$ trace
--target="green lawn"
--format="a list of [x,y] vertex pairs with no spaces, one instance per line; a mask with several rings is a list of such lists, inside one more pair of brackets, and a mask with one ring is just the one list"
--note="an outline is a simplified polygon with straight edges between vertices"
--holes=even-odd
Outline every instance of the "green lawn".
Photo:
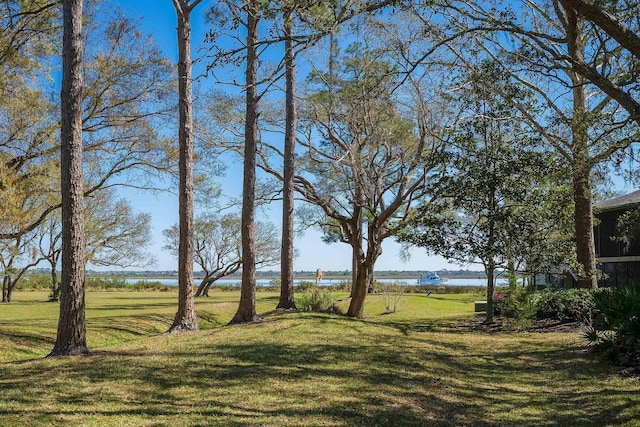
[[0,425],[140,425],[159,426],[216,425],[401,426],[405,425],[482,426],[571,426],[640,425],[640,381],[619,376],[616,369],[591,357],[578,333],[519,333],[491,335],[464,331],[454,325],[460,320],[472,316],[474,295],[404,295],[397,313],[383,316],[384,306],[375,296],[368,299],[366,322],[320,313],[272,313],[279,297],[274,293],[258,293],[258,310],[266,320],[259,324],[224,326],[235,312],[238,293],[216,291],[211,298],[196,300],[202,331],[196,334],[164,335],[175,312],[177,292],[88,292],[87,297],[88,337],[93,356],[42,359],[52,347],[56,328],[57,306],[44,302],[46,293],[16,292],[13,303],[0,306]]

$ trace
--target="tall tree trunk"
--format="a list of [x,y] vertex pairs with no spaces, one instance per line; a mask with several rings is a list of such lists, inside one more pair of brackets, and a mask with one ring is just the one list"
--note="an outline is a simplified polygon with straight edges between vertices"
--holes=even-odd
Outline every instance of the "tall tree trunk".
[[8,284],[10,279],[8,275],[3,276],[2,296],[2,302],[5,303],[11,302],[9,300],[9,295]]
[[486,308],[486,312],[485,323],[492,323],[494,315],[494,305],[493,301],[495,285],[495,268],[496,268],[494,260],[490,258],[487,262],[485,266],[485,273],[487,277],[487,289]]
[[354,292],[355,284],[357,281],[357,273],[359,264],[359,260],[360,254],[354,250],[352,250],[352,274],[351,281],[350,294],[350,298],[353,298]]
[[17,279],[15,280],[10,277],[9,276],[7,291],[7,301],[5,302],[10,303],[12,300],[12,295],[13,289],[14,289],[17,282]]
[[85,294],[84,284],[85,268],[85,245],[83,203],[82,134],[83,60],[82,22],[83,18],[82,0],[64,0],[63,5],[63,47],[61,103],[61,177],[62,210],[62,269],[61,300],[56,342],[49,356],[89,354],[86,342]]
[[231,320],[230,324],[260,321],[255,309],[256,289],[255,217],[255,192],[258,108],[257,79],[257,53],[259,10],[259,4],[257,0],[247,1],[247,35],[246,82],[246,106],[244,160],[243,195],[241,239],[243,260],[241,294],[238,310]]
[[53,260],[49,259],[51,266],[51,273],[50,271],[51,279],[51,290],[52,288],[51,294],[49,298],[49,302],[59,302],[59,291],[58,284],[56,267],[57,263],[57,259]]
[[577,287],[582,288],[597,289],[597,283],[596,264],[592,207],[590,176],[590,168],[579,168],[574,171],[573,181],[574,191],[574,200],[575,210],[574,214],[576,239],[576,255],[578,264],[580,269],[578,276]]
[[[572,152],[573,162],[572,166],[573,180],[574,211],[576,244],[576,256],[579,267],[577,287],[597,289],[597,279],[595,250],[590,176],[592,167],[589,151],[589,137],[588,130],[589,120],[587,116],[587,97],[584,78],[573,72],[569,74],[573,84],[573,117],[571,125],[572,137]],[[582,26],[582,19],[572,10],[567,10],[567,46],[569,54],[572,58],[582,59],[585,47]]]
[[60,290],[58,287],[58,272],[56,271],[56,267],[58,264],[58,258],[54,253],[49,260],[49,264],[51,264],[51,295],[49,298],[49,302],[58,302],[60,299]]
[[56,270],[55,265],[52,265],[51,272],[50,271],[51,278],[52,290],[52,294],[54,297],[57,296],[58,290],[57,285],[57,274]]
[[293,29],[292,14],[289,12],[284,25],[285,47],[285,67],[286,93],[285,97],[286,107],[286,125],[284,141],[283,192],[282,242],[281,253],[281,283],[280,298],[277,309],[295,309],[293,280],[294,236],[294,196],[295,150],[297,119],[296,102],[295,98],[296,90],[296,76],[295,53],[291,38]]
[[517,275],[513,258],[510,258],[507,263],[507,270],[509,275],[508,279],[508,283],[510,291],[515,291],[515,289],[517,285]]
[[[353,300],[356,291],[355,291],[359,276],[359,271],[364,257],[363,240],[363,224],[362,201],[362,190],[358,184],[354,182],[355,186],[354,193],[354,210],[352,218],[352,224],[349,229],[351,230],[350,241],[352,248],[352,281],[350,294],[350,298]],[[335,49],[333,36],[331,39],[331,53],[333,54]],[[330,62],[330,67],[334,67],[332,58]]]
[[192,95],[192,77],[190,13],[192,9],[187,0],[173,0],[178,22],[177,31],[179,62],[178,60],[179,90],[179,113],[180,117],[179,132],[179,224],[178,277],[179,285],[178,310],[168,332],[197,331],[198,327],[194,304],[193,261],[193,244],[194,226],[193,222],[194,198],[194,181],[193,177],[194,157],[194,145],[192,108],[193,104]]
[[[489,249],[489,254],[485,262],[485,273],[487,277],[487,289],[486,312],[485,322],[489,323],[493,322],[494,312],[494,306],[493,301],[495,281],[495,275],[496,263],[494,254],[499,251],[495,251],[496,241],[496,225],[497,199],[497,183],[493,182],[489,187],[488,197],[489,219],[488,228],[487,245]],[[486,168],[494,178],[493,167]]]

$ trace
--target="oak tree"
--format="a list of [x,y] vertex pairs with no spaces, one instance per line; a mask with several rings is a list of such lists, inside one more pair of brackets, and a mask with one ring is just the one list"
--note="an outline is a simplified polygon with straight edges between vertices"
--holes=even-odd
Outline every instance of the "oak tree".
[[[194,255],[195,263],[202,268],[204,274],[195,296],[208,296],[209,288],[218,280],[237,272],[242,266],[241,223],[240,216],[235,214],[228,214],[220,216],[213,214],[204,214],[195,218],[194,225]],[[256,226],[256,267],[263,267],[277,264],[279,260],[279,240],[274,226],[270,223],[258,222]],[[173,253],[177,253],[179,240],[178,227],[174,225],[170,228],[163,231],[166,244],[164,248]]]
[[[529,103],[515,103],[519,113],[528,123],[531,129],[541,135],[545,143],[552,148],[566,161],[567,175],[571,176],[574,204],[574,232],[576,252],[576,269],[578,287],[597,288],[597,276],[593,227],[593,186],[592,175],[595,169],[637,140],[639,132],[632,119],[608,93],[591,82],[575,69],[573,58],[583,58],[588,64],[605,69],[609,78],[631,89],[633,84],[629,77],[625,59],[609,54],[610,42],[580,16],[572,11],[568,12],[554,2],[533,3],[524,1],[517,5],[524,13],[515,13],[513,5],[474,3],[456,3],[455,14],[452,18],[455,27],[469,28],[471,22],[483,31],[469,31],[466,43],[448,44],[465,68],[474,68],[474,57],[482,56],[500,62],[512,81],[532,92],[534,100]],[[509,95],[494,86],[496,96],[505,98]],[[486,81],[490,87],[494,81]]]
[[[304,114],[310,138],[306,145],[307,153],[300,161],[299,172],[296,177],[296,189],[306,201],[318,207],[322,214],[317,220],[317,224],[328,224],[341,228],[337,235],[351,246],[356,260],[356,277],[348,315],[360,318],[364,316],[364,304],[376,262],[382,250],[382,242],[393,235],[405,220],[410,207],[428,193],[428,181],[439,161],[440,141],[430,133],[430,113],[421,92],[420,79],[416,78],[403,94],[394,91],[403,79],[380,51],[355,44],[348,49],[344,58],[338,62],[340,69],[331,78],[319,71],[311,76],[312,90],[307,99]],[[404,108],[401,99],[406,100],[410,107]]]

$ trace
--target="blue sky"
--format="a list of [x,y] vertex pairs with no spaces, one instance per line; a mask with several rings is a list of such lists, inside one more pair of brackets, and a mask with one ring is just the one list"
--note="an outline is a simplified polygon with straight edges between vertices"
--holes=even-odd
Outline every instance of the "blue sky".
[[[121,194],[130,200],[136,210],[150,213],[152,217],[153,241],[150,250],[157,259],[157,263],[153,269],[162,270],[177,270],[177,259],[162,249],[163,243],[162,230],[178,222],[178,205],[177,196],[166,194],[155,194],[133,190],[123,190]],[[170,59],[177,60],[176,34],[176,20],[175,11],[171,0],[115,0],[119,4],[132,15],[141,17],[141,28],[143,32],[151,34]],[[314,230],[308,230],[302,235],[297,235],[295,245],[299,254],[294,263],[294,270],[312,271],[317,268],[342,271],[351,269],[351,251],[348,245],[341,243],[328,245],[322,242],[320,233]],[[399,257],[400,247],[390,240],[383,245],[383,252],[377,264],[376,270],[421,270],[456,269],[460,267],[449,263],[441,257],[429,256],[421,249],[413,249],[411,259],[404,264]],[[221,178],[223,189],[229,196],[239,195],[242,178],[242,164],[238,161],[229,164],[226,177]],[[192,14],[193,49],[195,53],[208,28],[203,17],[204,10],[213,2],[205,1]],[[281,206],[275,203],[268,213],[272,222],[279,224]],[[278,270],[279,266],[265,268]]]

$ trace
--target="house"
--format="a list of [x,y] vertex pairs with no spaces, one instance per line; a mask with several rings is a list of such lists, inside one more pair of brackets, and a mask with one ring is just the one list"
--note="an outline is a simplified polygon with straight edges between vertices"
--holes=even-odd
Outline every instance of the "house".
[[640,207],[640,190],[629,194],[595,204],[595,214],[598,222],[594,229],[595,251],[605,278],[600,280],[599,286],[615,286],[631,280],[640,280],[640,238],[632,239],[628,247],[624,244],[613,239],[616,235],[617,222],[620,215],[632,209]]

